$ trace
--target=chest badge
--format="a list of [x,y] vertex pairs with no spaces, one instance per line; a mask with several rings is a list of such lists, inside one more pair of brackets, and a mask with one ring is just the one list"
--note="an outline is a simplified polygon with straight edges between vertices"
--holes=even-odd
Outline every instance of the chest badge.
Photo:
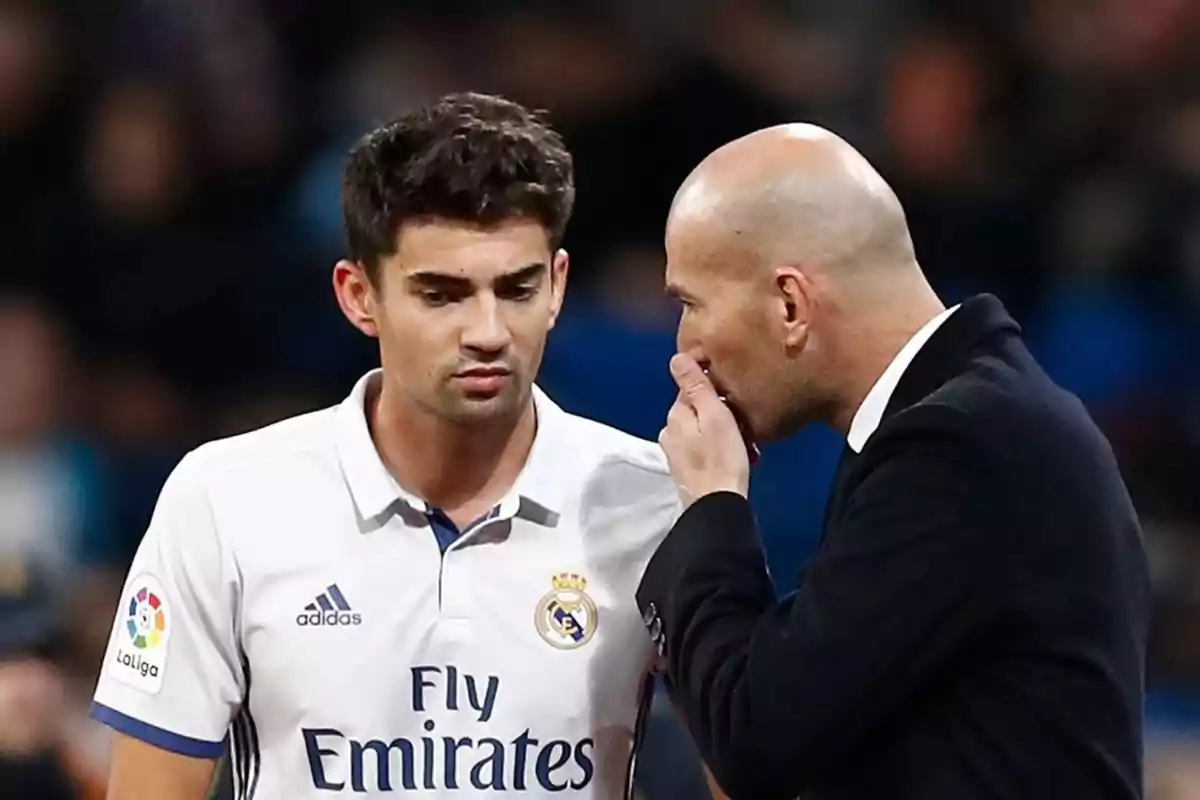
[[596,605],[586,592],[587,580],[577,573],[558,573],[551,578],[552,590],[541,598],[535,612],[535,625],[539,634],[548,644],[560,649],[578,649],[589,642],[597,629],[598,613]]

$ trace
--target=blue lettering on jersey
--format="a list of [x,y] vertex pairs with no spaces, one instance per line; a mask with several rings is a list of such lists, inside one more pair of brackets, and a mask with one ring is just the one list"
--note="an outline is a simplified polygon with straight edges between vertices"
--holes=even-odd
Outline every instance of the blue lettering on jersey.
[[[493,736],[467,737],[436,736],[436,722],[426,718],[422,726],[427,736],[356,740],[335,728],[301,728],[314,789],[326,791],[383,792],[466,788],[525,791],[532,786],[551,792],[583,789],[591,783],[595,770],[592,755],[594,740],[590,737],[574,742],[561,739],[540,740],[528,728],[507,742]],[[412,711],[419,712],[440,708],[451,711],[470,711],[481,725],[481,734],[487,732],[501,684],[497,676],[482,677],[461,673],[456,667],[412,666]]]

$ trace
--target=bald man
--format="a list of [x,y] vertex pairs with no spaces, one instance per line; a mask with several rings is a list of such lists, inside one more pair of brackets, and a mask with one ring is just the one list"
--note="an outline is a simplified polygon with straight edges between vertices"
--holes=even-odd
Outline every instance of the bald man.
[[[1025,347],[1018,327],[995,297],[984,294],[947,309],[922,275],[899,201],[879,174],[846,141],[811,125],[787,125],[757,132],[720,148],[696,168],[678,192],[667,223],[667,283],[684,305],[671,369],[681,390],[660,437],[686,509],[649,564],[636,598],[658,644],[668,686],[717,782],[733,800],[807,798],[1123,800],[1142,797],[1143,666],[1148,628],[1148,580],[1138,521],[1108,443],[1077,400],[1051,382]],[[777,602],[747,498],[752,444],[784,438],[815,421],[844,433],[847,443],[829,500],[821,547],[802,571],[794,593]]]

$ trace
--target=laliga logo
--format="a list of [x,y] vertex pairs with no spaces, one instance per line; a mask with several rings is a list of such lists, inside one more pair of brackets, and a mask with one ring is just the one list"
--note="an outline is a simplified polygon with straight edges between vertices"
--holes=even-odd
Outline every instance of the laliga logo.
[[131,598],[126,626],[134,647],[140,649],[152,649],[157,646],[166,629],[166,615],[160,598],[144,586]]
[[115,659],[117,663],[145,678],[158,679],[162,658],[159,649],[165,646],[168,632],[168,618],[166,606],[159,595],[144,585],[130,597],[125,627],[133,652],[118,646]]

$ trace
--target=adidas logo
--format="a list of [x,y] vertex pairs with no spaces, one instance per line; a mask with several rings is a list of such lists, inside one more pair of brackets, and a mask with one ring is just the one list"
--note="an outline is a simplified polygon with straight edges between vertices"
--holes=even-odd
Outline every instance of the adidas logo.
[[318,595],[314,602],[308,604],[296,618],[297,626],[356,626],[362,623],[362,615],[353,611],[336,583],[327,587],[326,591]]

